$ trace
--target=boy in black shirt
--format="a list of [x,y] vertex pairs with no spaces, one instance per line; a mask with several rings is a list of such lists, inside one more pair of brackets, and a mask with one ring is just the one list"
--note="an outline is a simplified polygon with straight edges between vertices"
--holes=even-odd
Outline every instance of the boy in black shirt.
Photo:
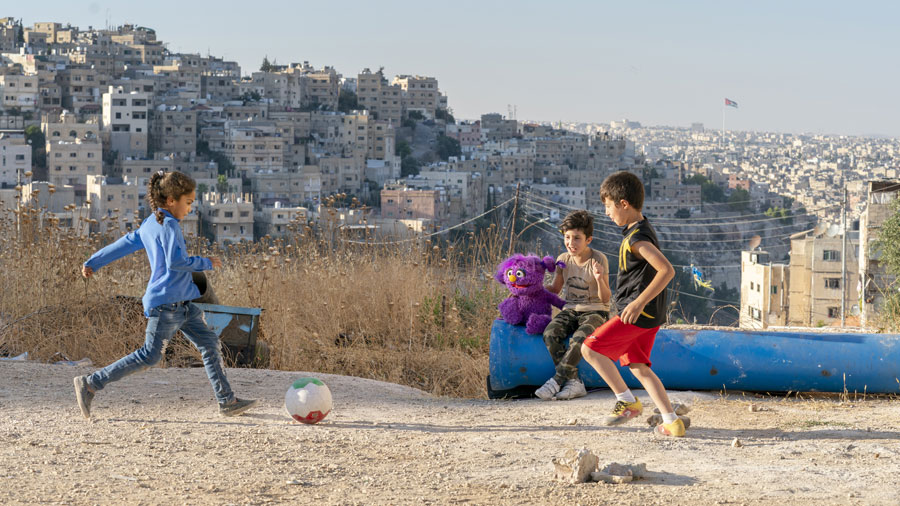
[[600,192],[605,204],[607,216],[617,225],[623,227],[624,238],[619,249],[619,268],[615,298],[621,313],[594,331],[582,344],[582,356],[590,363],[616,395],[617,401],[612,414],[605,419],[605,425],[618,425],[642,414],[642,405],[627,387],[613,361],[617,359],[634,374],[661,412],[664,421],[654,429],[660,435],[681,437],[685,435],[685,426],[675,413],[662,383],[651,369],[650,355],[658,327],[666,321],[665,288],[674,276],[674,268],[660,251],[657,237],[649,222],[641,213],[644,197],[643,185],[638,177],[628,172],[616,172],[603,181]]

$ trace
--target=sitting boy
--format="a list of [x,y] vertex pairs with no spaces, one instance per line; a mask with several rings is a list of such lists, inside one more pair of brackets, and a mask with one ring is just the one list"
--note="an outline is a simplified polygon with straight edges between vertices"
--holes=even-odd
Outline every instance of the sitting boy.
[[[586,396],[585,385],[578,376],[577,367],[581,359],[581,344],[588,335],[609,319],[609,303],[611,296],[608,278],[608,260],[604,254],[589,247],[593,233],[593,217],[585,210],[571,212],[559,226],[563,234],[566,251],[558,256],[557,260],[565,263],[566,267],[557,270],[551,285],[546,290],[558,294],[564,286],[566,304],[547,326],[543,335],[544,340],[555,366],[556,374],[535,392],[536,397],[546,400],[554,399],[565,400]],[[562,342],[572,334],[567,348]]]

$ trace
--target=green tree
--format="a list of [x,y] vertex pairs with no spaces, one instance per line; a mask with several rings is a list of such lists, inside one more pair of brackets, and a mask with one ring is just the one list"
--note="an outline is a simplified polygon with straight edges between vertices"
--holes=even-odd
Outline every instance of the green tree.
[[447,123],[455,123],[455,119],[451,113],[447,109],[439,108],[435,112],[435,117],[436,119],[445,121]]
[[217,178],[216,188],[217,192],[223,194],[228,192],[229,188],[227,177],[223,174],[219,174]]
[[750,194],[748,191],[741,188],[735,188],[732,192],[731,196],[728,198],[729,206],[733,211],[744,211],[750,208]]
[[677,211],[676,212],[674,216],[677,218],[683,219],[688,218],[691,216],[690,210],[685,208],[682,208]]
[[[875,249],[881,253],[880,261],[885,265],[887,271],[900,279],[900,199],[895,199],[892,204],[893,213],[883,224],[874,245]],[[884,302],[881,308],[881,315],[886,326],[894,330],[900,329],[900,292],[898,288],[899,281],[895,280],[891,286],[884,288]]]
[[273,66],[265,55],[263,61],[259,70],[263,72],[271,72],[274,68]]
[[348,90],[341,89],[339,93],[338,106],[338,110],[341,112],[348,113],[354,110],[360,109],[357,94]]
[[395,155],[396,155],[402,158],[409,156],[412,152],[411,148],[406,140],[399,140],[395,145]]
[[457,157],[461,155],[461,147],[459,141],[443,134],[440,134],[437,138],[437,154],[442,160],[446,160],[453,155]]
[[40,125],[31,125],[25,128],[26,142],[31,145],[32,155],[32,166],[36,169],[40,169],[46,172],[47,167],[46,152],[46,141],[44,133],[41,130]]
[[419,121],[424,120],[425,118],[424,114],[422,112],[415,110],[411,110],[407,112],[407,117],[412,120]]
[[415,175],[419,174],[420,163],[415,157],[411,156],[406,156],[401,159],[401,177],[406,177],[411,175]]

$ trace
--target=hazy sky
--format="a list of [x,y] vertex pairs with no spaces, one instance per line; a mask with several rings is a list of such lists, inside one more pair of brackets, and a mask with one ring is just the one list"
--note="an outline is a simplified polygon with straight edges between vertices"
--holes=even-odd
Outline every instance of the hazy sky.
[[281,64],[306,61],[315,66],[332,65],[345,76],[354,76],[362,69],[384,67],[388,78],[400,73],[435,76],[457,118],[476,118],[487,111],[507,114],[509,104],[515,106],[519,120],[605,122],[626,118],[648,125],[688,126],[695,121],[717,130],[722,127],[724,97],[737,101],[740,108],[724,111],[727,129],[860,135],[879,134],[900,137],[900,57],[899,2],[758,0],[751,2],[694,1],[469,1],[392,0],[215,2],[157,0],[149,2],[46,0],[8,5],[0,15],[21,18],[27,27],[38,21],[68,22],[83,29],[130,23],[152,27],[172,51],[209,53],[240,62],[244,74],[257,69],[265,55]]

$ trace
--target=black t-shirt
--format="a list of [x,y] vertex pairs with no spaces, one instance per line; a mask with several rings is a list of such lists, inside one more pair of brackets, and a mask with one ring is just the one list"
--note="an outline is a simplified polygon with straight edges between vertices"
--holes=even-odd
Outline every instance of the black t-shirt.
[[[632,245],[641,241],[647,241],[659,249],[659,243],[655,233],[647,218],[623,229],[624,238],[619,249],[619,267],[616,284],[615,300],[620,312],[630,303],[636,299],[640,294],[651,282],[657,272],[645,259],[639,258],[632,252]],[[647,303],[638,319],[633,325],[643,328],[651,328],[659,326],[666,322],[666,289]]]

